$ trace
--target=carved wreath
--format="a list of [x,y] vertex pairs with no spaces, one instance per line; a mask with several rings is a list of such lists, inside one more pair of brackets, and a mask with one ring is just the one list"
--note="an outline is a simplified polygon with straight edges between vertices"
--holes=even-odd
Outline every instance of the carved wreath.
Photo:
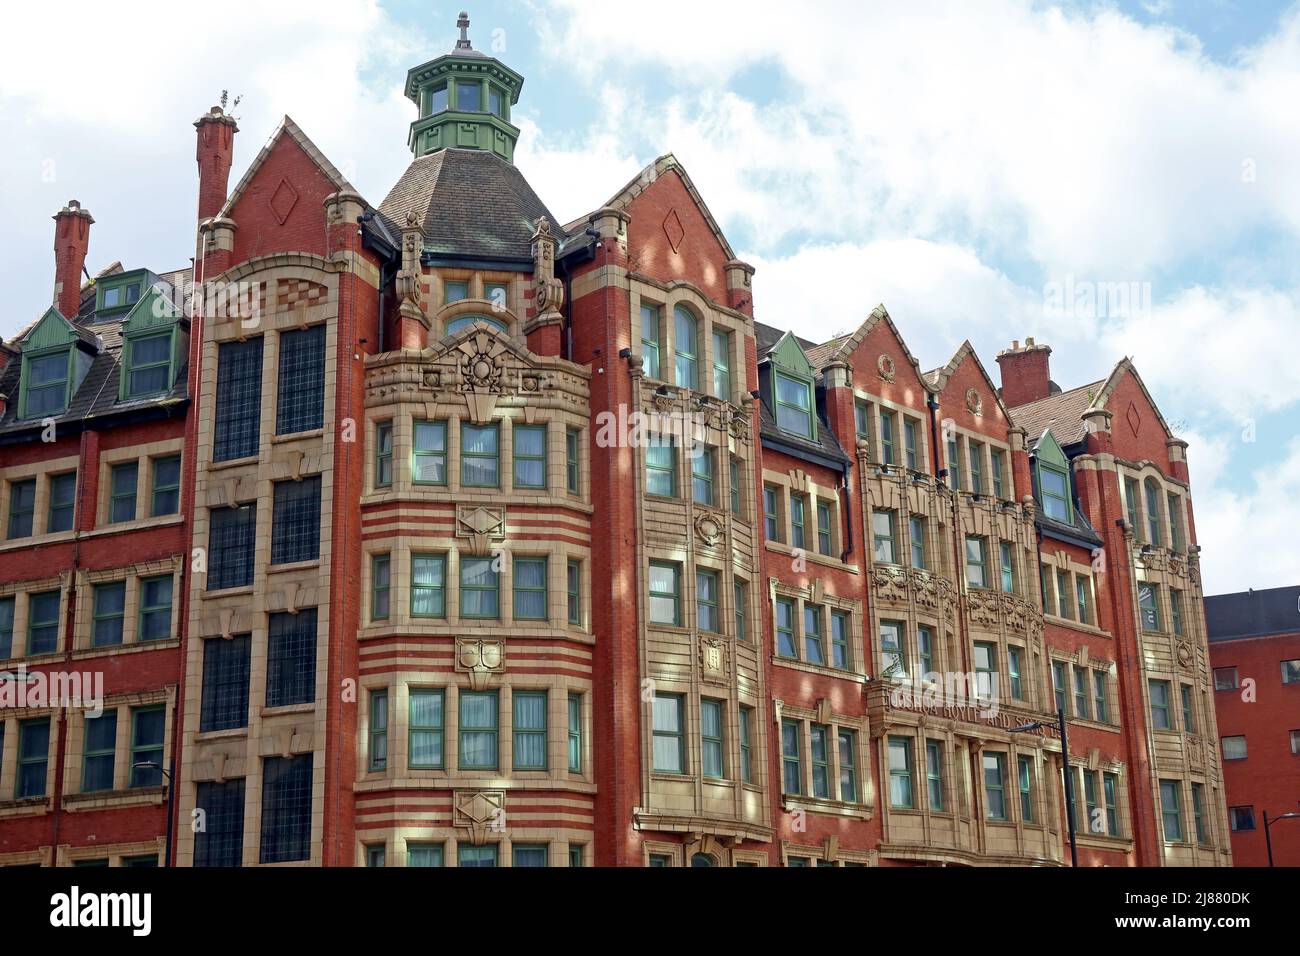
[[969,388],[965,396],[967,408],[976,416],[982,415],[982,399],[977,390],[973,388]]
[[883,354],[878,357],[877,368],[879,376],[883,381],[890,383],[894,382],[896,373],[895,364],[890,356]]

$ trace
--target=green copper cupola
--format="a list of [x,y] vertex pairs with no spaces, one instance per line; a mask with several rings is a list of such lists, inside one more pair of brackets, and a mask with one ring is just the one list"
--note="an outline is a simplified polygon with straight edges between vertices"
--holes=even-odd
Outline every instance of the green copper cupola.
[[409,70],[404,94],[419,107],[419,117],[411,124],[408,142],[414,156],[419,157],[448,147],[482,149],[511,162],[520,130],[509,122],[511,108],[518,100],[524,78],[494,58],[474,49],[468,37],[469,17],[463,11],[456,23],[461,35],[453,51]]

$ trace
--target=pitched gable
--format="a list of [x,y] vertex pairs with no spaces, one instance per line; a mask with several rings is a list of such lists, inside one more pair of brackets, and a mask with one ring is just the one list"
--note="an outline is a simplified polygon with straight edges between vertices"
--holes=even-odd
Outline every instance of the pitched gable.
[[1167,441],[1174,435],[1130,359],[1125,358],[1118,362],[1093,399],[1091,408],[1108,410],[1112,413],[1111,430],[1115,454],[1122,458],[1133,461],[1151,460],[1168,473],[1171,467],[1168,455]]

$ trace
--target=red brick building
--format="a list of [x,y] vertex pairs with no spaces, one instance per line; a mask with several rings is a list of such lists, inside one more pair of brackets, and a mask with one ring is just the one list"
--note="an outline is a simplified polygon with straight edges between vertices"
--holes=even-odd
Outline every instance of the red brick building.
[[[512,163],[519,130],[509,120],[524,78],[472,47],[464,20],[457,48],[409,71],[411,165],[379,204],[368,203],[287,116],[233,189],[227,188],[235,121],[216,107],[198,120],[197,294],[177,321],[170,394],[148,405],[192,412],[136,424],[113,447],[183,446],[179,514],[163,542],[145,520],[131,568],[175,557],[175,627],[165,669],[152,647],[129,658],[118,694],[165,694],[177,703],[165,748],[175,759],[179,865],[653,866],[1068,865],[1071,805],[1081,865],[1225,865],[1229,859],[1185,456],[1130,362],[1120,362],[1104,381],[1063,392],[1049,380],[1047,348],[1029,343],[1000,354],[1001,390],[968,342],[942,368],[924,372],[885,307],[869,308],[853,334],[818,344],[755,319],[753,269],[738,258],[683,166],[666,154],[585,216],[560,224]],[[10,501],[31,477],[81,461],[38,444],[28,406],[48,379],[29,365],[58,344],[74,371],[105,346],[95,318],[70,323],[56,313],[15,343],[0,390],[19,399],[0,425],[26,437],[0,460]],[[71,831],[53,801],[1,805],[0,840],[18,862],[55,862],[164,832],[157,816]],[[24,610],[40,576],[80,569],[89,546],[76,533],[66,542],[9,545],[4,583]],[[47,750],[65,780],[92,775],[105,752],[76,737]],[[26,713],[8,721],[3,769],[36,765]],[[65,613],[72,632],[100,626],[83,588]],[[1069,720],[1070,794],[1065,787],[1057,711]],[[85,459],[107,505],[105,466]],[[73,408],[99,387],[72,386]],[[133,368],[131,348],[105,366]]]
[[1234,864],[1240,866],[1264,866],[1269,864],[1264,814],[1268,814],[1274,866],[1300,866],[1300,818],[1279,819],[1285,814],[1300,813],[1300,587],[1287,587],[1209,596],[1205,603],[1215,692]]

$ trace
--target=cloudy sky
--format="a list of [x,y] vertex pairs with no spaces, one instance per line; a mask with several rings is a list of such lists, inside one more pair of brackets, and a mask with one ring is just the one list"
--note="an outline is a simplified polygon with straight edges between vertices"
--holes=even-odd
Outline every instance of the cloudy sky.
[[[524,129],[516,162],[562,222],[598,206],[653,157],[671,150],[684,163],[740,255],[755,264],[758,318],[819,340],[853,328],[883,301],[926,368],[942,365],[967,336],[991,365],[996,350],[1031,334],[1053,346],[1053,378],[1066,388],[1103,378],[1119,356],[1131,355],[1169,420],[1188,442],[1207,593],[1300,583],[1300,428],[1300,378],[1293,361],[1300,326],[1300,3],[1193,0],[1056,4],[987,0],[977,3],[706,3],[663,0],[651,5],[561,1],[473,4],[471,38],[527,77],[514,120]],[[93,212],[91,271],[117,260],[162,271],[189,264],[196,197],[193,120],[226,89],[242,98],[233,183],[287,112],[375,204],[410,161],[404,142],[415,107],[401,96],[406,69],[451,49],[459,6],[418,2],[226,1],[217,7],[154,3],[48,2],[7,11],[11,41],[0,61],[2,251],[0,336],[10,337],[47,307],[52,286],[52,214],[72,196]],[[1118,289],[1128,296],[1088,302],[1088,292]]]

